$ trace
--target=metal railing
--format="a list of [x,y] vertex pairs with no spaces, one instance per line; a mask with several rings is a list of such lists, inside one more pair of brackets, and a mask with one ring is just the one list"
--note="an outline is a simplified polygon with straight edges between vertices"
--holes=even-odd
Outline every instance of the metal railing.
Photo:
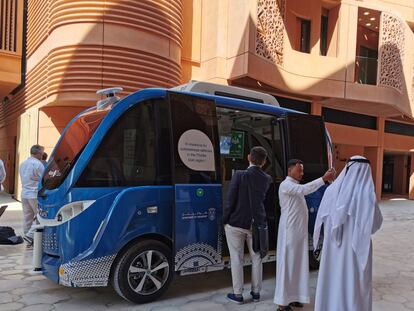
[[376,85],[377,83],[377,74],[378,60],[377,58],[373,58],[361,56],[356,56],[355,65],[355,82],[363,84]]

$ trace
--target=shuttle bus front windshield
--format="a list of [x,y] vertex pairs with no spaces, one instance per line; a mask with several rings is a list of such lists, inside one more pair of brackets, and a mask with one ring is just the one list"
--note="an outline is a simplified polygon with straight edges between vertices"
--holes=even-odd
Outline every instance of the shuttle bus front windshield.
[[101,110],[93,109],[87,111],[82,114],[68,127],[56,148],[52,157],[49,162],[42,181],[43,188],[50,189],[55,189],[62,183],[84,148],[109,110],[110,109]]

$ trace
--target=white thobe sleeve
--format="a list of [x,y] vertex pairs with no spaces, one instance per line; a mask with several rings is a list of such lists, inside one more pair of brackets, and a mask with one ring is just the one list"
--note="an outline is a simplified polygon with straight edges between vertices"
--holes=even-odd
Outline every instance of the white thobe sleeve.
[[374,215],[373,224],[372,228],[372,232],[371,233],[373,234],[380,229],[381,225],[382,225],[383,219],[382,214],[377,203],[375,204]]
[[292,182],[287,184],[280,190],[284,193],[288,195],[307,195],[314,192],[324,185],[324,181],[323,181],[322,177],[311,182],[301,185],[303,184],[297,184]]

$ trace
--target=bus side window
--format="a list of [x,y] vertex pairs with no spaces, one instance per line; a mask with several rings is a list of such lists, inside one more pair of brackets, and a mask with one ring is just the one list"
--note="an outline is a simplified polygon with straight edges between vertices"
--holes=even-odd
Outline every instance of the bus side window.
[[77,182],[77,187],[120,187],[146,185],[153,185],[161,183],[160,176],[161,171],[166,171],[165,167],[160,169],[160,164],[157,160],[157,132],[155,124],[156,106],[156,101],[147,101],[133,106],[120,117],[108,131],[84,170]]
[[[217,150],[218,143],[217,138],[217,128],[216,109],[214,101],[192,96],[170,92],[169,95],[171,114],[174,162],[173,165],[173,171],[174,183],[179,184],[204,184],[217,183],[219,179],[219,158]],[[212,149],[204,143],[199,146],[195,133],[201,133],[206,139],[211,145]],[[208,154],[212,156],[204,162],[209,164],[206,166],[202,165],[198,166],[193,163],[203,163],[202,157]],[[180,156],[179,149],[184,152]],[[190,164],[194,165],[192,168]]]

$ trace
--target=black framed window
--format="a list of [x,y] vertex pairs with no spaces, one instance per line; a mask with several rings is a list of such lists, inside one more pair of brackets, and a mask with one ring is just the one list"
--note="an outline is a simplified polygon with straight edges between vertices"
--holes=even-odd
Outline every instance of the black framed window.
[[300,51],[306,53],[310,53],[310,47],[311,27],[311,21],[309,20],[299,18],[300,26]]
[[357,78],[357,82],[362,84],[377,85],[377,77],[378,55],[378,51],[361,45],[360,50],[360,55],[356,58]]
[[297,111],[303,112],[309,114],[311,113],[311,103],[309,102],[299,100],[295,99],[278,96],[275,96],[278,102],[281,107],[291,109]]
[[377,130],[377,118],[373,116],[349,112],[330,108],[322,107],[322,115],[324,118],[325,122],[333,123],[351,126]]
[[328,43],[328,24],[329,20],[328,19],[328,15],[321,15],[321,20],[320,39],[320,55],[325,56],[327,55]]
[[390,121],[385,120],[385,131],[386,133],[390,133],[408,136],[414,136],[414,125]]

